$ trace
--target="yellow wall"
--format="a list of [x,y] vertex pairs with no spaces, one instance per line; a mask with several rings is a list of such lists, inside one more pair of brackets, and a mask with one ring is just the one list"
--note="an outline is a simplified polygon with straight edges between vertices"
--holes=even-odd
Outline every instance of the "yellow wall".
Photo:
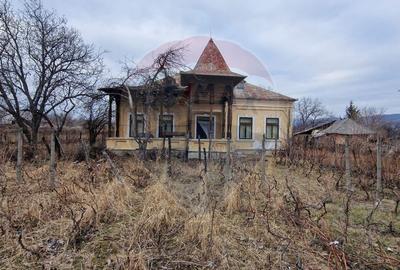
[[[292,128],[293,111],[291,102],[279,101],[242,100],[235,100],[233,107],[232,128],[232,139],[248,149],[262,149],[262,141],[263,135],[266,131],[266,118],[279,118],[279,137],[278,146],[286,142],[288,134],[291,136]],[[239,127],[238,128],[239,117],[253,117],[253,139],[239,139],[238,133]],[[274,148],[275,142],[274,140],[266,140],[266,146],[268,150]]]
[[[268,117],[275,118],[279,118],[279,139],[278,146],[286,141],[289,128],[289,136],[293,127],[291,126],[293,109],[292,110],[293,103],[285,101],[240,100],[236,99],[233,104],[232,121],[232,149],[252,150],[262,148],[262,138],[266,127],[265,119]],[[122,149],[127,150],[136,148],[135,143],[126,139],[128,136],[129,122],[129,106],[127,100],[122,99],[120,109],[120,138],[110,138],[106,144],[109,149]],[[187,118],[187,106],[184,104],[179,104],[164,110],[165,114],[170,113],[174,115],[174,132],[186,132]],[[240,116],[253,117],[253,138],[248,140],[238,139],[238,124]],[[210,110],[208,104],[193,104],[192,111],[192,135],[195,139],[195,115],[208,114]],[[216,139],[220,139],[222,135],[222,104],[213,104],[213,113],[216,117]],[[156,138],[158,127],[158,118],[159,112],[152,109],[150,115],[145,116],[147,123],[150,123],[150,131]],[[267,140],[266,145],[267,149],[273,149],[275,142]],[[142,113],[142,109],[138,107],[138,113]],[[153,147],[158,147],[156,142]],[[180,139],[174,138],[177,142]],[[227,109],[226,111],[226,120],[227,118]]]

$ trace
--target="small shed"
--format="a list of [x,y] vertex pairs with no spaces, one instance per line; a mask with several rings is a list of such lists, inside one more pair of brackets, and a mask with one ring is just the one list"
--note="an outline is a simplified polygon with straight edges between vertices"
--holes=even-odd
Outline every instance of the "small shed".
[[354,121],[354,120],[348,118],[346,119],[338,120],[325,129],[318,132],[322,135],[326,134],[327,135],[335,134],[336,135],[345,135],[349,136],[362,135],[372,135],[377,133],[367,127],[361,125]]
[[[320,132],[321,135],[337,135],[345,137],[345,157],[346,179],[346,187],[348,191],[352,191],[353,189],[351,180],[350,167],[349,138],[349,137],[354,136],[368,135],[372,135],[376,134],[376,132],[367,127],[360,124],[351,119],[347,118],[347,119],[338,120],[328,127]],[[379,195],[382,191],[381,176],[381,165],[380,140],[378,137],[377,142],[377,192]]]

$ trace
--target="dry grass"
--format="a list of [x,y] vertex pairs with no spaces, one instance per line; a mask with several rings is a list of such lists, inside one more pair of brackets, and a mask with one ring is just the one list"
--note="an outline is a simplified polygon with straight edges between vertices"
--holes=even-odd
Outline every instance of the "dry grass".
[[25,164],[24,183],[16,184],[14,164],[7,162],[0,166],[0,269],[46,268],[69,269],[73,268],[130,269],[287,269],[386,269],[398,269],[400,265],[400,217],[393,214],[395,204],[393,198],[388,197],[374,210],[373,202],[365,200],[364,192],[357,189],[351,198],[349,215],[348,234],[343,233],[346,219],[344,207],[347,198],[344,192],[335,188],[336,179],[329,173],[312,172],[306,177],[297,169],[290,169],[277,165],[270,159],[267,168],[267,183],[261,183],[260,163],[249,160],[235,161],[232,181],[226,182],[223,173],[223,166],[211,163],[206,174],[202,169],[202,164],[193,161],[186,163],[174,160],[170,167],[163,161],[144,162],[132,158],[113,158],[120,172],[124,182],[118,182],[105,160],[93,161],[89,164],[64,161],[58,163],[58,184],[56,190],[50,190],[48,184],[48,168],[46,164]]

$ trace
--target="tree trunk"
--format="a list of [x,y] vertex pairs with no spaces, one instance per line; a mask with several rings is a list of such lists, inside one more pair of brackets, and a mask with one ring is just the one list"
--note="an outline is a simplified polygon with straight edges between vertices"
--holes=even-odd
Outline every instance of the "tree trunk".
[[56,149],[55,150],[56,140],[56,136],[54,131],[51,136],[51,143],[50,147],[51,151],[50,158],[50,182],[49,184],[51,189],[54,189],[55,187],[56,175],[56,159],[55,155]]
[[16,174],[17,182],[20,183],[22,182],[22,168],[23,150],[22,143],[23,145],[22,133],[21,129],[18,129],[17,138],[17,159],[16,170]]

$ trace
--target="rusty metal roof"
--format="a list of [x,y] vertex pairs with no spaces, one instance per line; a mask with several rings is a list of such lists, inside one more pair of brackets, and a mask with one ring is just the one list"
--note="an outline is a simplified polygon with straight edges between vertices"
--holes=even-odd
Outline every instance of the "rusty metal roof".
[[210,76],[220,76],[237,77],[241,77],[245,78],[246,76],[233,72],[230,69],[220,51],[211,37],[199,58],[193,70],[182,72],[184,74],[192,74]]
[[234,90],[234,97],[238,99],[242,99],[263,100],[274,100],[291,101],[293,102],[297,100],[293,98],[292,98],[264,88],[245,82],[243,88],[236,87]]

